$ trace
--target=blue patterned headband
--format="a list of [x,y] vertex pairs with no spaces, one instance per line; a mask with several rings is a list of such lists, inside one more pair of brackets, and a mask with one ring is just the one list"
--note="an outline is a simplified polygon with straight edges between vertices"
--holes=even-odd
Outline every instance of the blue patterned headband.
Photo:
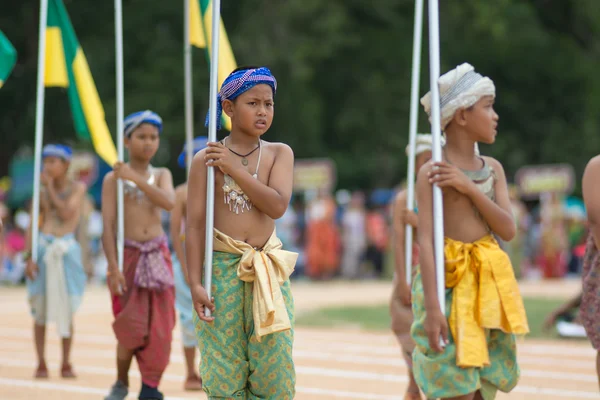
[[71,148],[69,146],[56,144],[49,144],[43,147],[42,154],[42,158],[44,159],[48,157],[55,157],[63,159],[65,161],[71,161],[73,153]]
[[[273,89],[273,95],[275,95],[277,87],[277,82],[269,69],[265,67],[259,67],[261,68],[241,70],[231,73],[223,83],[220,91],[217,97],[217,130],[221,130],[222,101],[227,100],[233,100],[256,85],[261,84],[267,84]],[[208,113],[205,122],[207,128],[209,124],[209,117],[210,113]]]
[[133,113],[126,117],[124,121],[124,134],[126,137],[130,137],[134,130],[142,124],[147,123],[153,125],[157,127],[160,134],[162,131],[162,120],[160,116],[154,112],[149,110],[146,110]]

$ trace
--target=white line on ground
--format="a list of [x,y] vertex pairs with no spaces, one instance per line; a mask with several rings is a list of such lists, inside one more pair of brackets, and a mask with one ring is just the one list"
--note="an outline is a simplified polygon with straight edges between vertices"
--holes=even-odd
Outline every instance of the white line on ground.
[[[333,353],[323,353],[312,351],[293,350],[295,359],[322,360],[326,360],[349,363],[360,365],[391,365],[392,361],[404,373],[404,363],[402,359],[385,359],[359,356],[337,355]],[[374,380],[381,379],[385,381],[402,382],[406,382],[406,377],[393,374],[387,374],[367,373],[360,371],[343,370],[327,368],[316,369],[321,372],[310,373],[313,369],[301,366],[296,367],[297,372],[312,375],[322,373],[329,376],[348,379],[361,379]],[[570,373],[565,371],[558,373],[550,371],[522,368],[521,375],[527,377],[586,382],[596,382],[597,378],[595,374]],[[101,350],[76,348],[74,351],[74,356],[82,356],[93,358],[112,359],[115,355],[109,351]],[[27,350],[28,346],[21,342],[5,342],[0,344],[0,348],[16,350]],[[184,360],[182,356],[173,352],[170,359],[172,363],[183,364]],[[544,359],[538,360],[532,357],[528,360],[536,363],[534,365],[549,365]],[[564,367],[567,360],[562,360],[546,359],[554,361]],[[402,380],[397,380],[397,378],[402,378]],[[577,367],[581,367],[580,363]]]
[[[398,347],[394,345],[383,346],[360,345],[353,342],[344,342],[343,339],[331,337],[332,342],[325,342],[322,340],[315,340],[309,339],[310,335],[306,335],[306,332],[299,331],[296,335],[294,343],[295,348],[305,348],[313,350],[339,351],[345,354],[349,354],[366,353],[370,355],[381,355],[395,358],[398,353]],[[518,355],[551,355],[575,357],[595,358],[597,354],[595,350],[586,346],[558,346],[531,344],[524,344],[520,343],[518,346]],[[114,336],[108,335],[83,333],[75,330],[76,341],[92,344],[106,344],[117,345]],[[29,329],[2,327],[0,330],[0,337],[32,338],[32,331]],[[181,347],[178,332],[173,335],[173,347]],[[51,333],[49,329],[47,336]],[[361,343],[366,342],[362,339]]]
[[[4,378],[0,377],[0,385],[5,386],[11,386],[34,389],[39,389],[61,391],[74,393],[89,394],[103,396],[108,393],[108,389],[104,389],[87,387],[45,382]],[[194,398],[192,397],[186,398],[166,396],[166,400],[189,400]],[[128,399],[137,399],[138,396],[134,394],[129,394]]]
[[[400,383],[406,383],[408,379],[404,376],[363,372],[356,372],[324,368],[302,367],[296,367],[296,371],[299,375],[303,375],[361,380],[366,380],[380,382],[382,381]],[[571,399],[600,398],[600,395],[594,392],[580,391],[571,391],[559,389],[534,387],[535,386],[519,385],[514,390],[514,392],[521,393],[530,393],[543,394],[546,396],[565,397]],[[86,373],[107,376],[114,376],[114,370],[110,368],[87,366],[78,365],[75,369]],[[35,361],[31,359],[27,360],[23,359],[0,358],[0,363],[6,366],[35,368]],[[173,374],[166,374],[162,376],[164,380],[182,382],[183,376]],[[298,391],[306,389],[322,391],[322,395],[333,395],[333,393],[349,393],[349,392],[330,391],[327,389],[305,388],[297,388]],[[382,397],[367,397],[373,399],[382,398],[380,399],[389,398],[382,395],[370,394],[360,394],[360,396],[384,396]],[[60,365],[57,363],[47,363],[51,369],[57,369]],[[139,372],[132,368],[130,374],[139,379]],[[573,381],[572,377],[568,376],[563,379]],[[345,394],[340,397],[349,397]],[[552,379],[558,379],[553,376]]]
[[[87,394],[104,395],[108,394],[108,389],[94,388],[56,383],[27,380],[4,378],[0,377],[0,385],[12,386],[29,388],[61,391]],[[352,399],[377,400],[392,400],[396,398],[389,395],[380,395],[374,394],[349,392],[317,388],[297,387],[296,390],[297,393]],[[166,396],[164,400],[185,400],[196,399],[198,395],[191,397],[180,397]],[[133,399],[137,399],[137,395],[129,393],[128,398]]]

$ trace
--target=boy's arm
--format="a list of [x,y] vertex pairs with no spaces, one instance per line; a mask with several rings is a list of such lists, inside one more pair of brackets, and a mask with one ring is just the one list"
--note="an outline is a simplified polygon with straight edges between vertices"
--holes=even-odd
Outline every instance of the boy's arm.
[[485,157],[490,166],[496,174],[495,187],[494,185],[495,195],[495,202],[490,199],[484,194],[474,185],[472,185],[469,197],[489,226],[492,231],[505,241],[509,241],[513,239],[516,233],[516,225],[512,211],[508,190],[506,178],[502,165],[496,160],[489,157]]
[[183,246],[183,242],[181,239],[181,224],[183,217],[183,207],[185,207],[185,197],[184,199],[185,192],[181,186],[175,193],[175,205],[171,213],[170,232],[173,248],[182,268],[186,280],[189,285],[189,280],[186,263],[185,254]]
[[102,187],[102,206],[101,208],[103,224],[102,243],[105,254],[108,264],[108,269],[109,273],[113,273],[119,270],[117,255],[117,247],[115,234],[116,232],[117,208],[116,189],[116,180],[113,173],[111,172],[105,176]]
[[511,208],[510,203],[505,175],[501,164],[497,161],[489,157],[485,157],[491,167],[496,173],[496,180],[494,188],[496,195],[496,202],[491,200],[477,188],[477,186],[457,167],[447,162],[433,163],[438,169],[430,171],[430,182],[438,184],[440,188],[452,187],[459,192],[470,198],[470,199],[493,232],[506,241],[511,241],[516,232],[516,227]]
[[74,189],[70,196],[64,200],[60,198],[53,185],[51,184],[47,186],[47,191],[50,202],[51,202],[56,210],[59,217],[62,221],[69,219],[81,209],[81,205],[86,191],[86,185],[80,182],[74,183]]
[[582,187],[583,197],[586,209],[591,232],[595,242],[596,248],[600,249],[600,184],[597,183],[600,178],[600,156],[596,156],[590,160],[585,169],[582,181]]
[[151,202],[155,205],[162,208],[167,211],[171,211],[174,207],[175,203],[175,196],[171,171],[166,168],[161,168],[160,176],[157,185],[150,185],[145,179],[141,179],[142,177],[138,175],[137,184],[139,189],[143,191]]
[[[204,258],[206,220],[207,168],[205,164],[205,150],[201,150],[193,159],[188,181],[188,196],[186,216],[186,227],[185,256],[188,272],[188,277],[191,289],[198,286],[202,286],[202,278]],[[193,198],[193,202],[188,200]]]
[[434,259],[433,234],[433,207],[432,200],[433,192],[431,183],[429,183],[428,172],[431,168],[430,162],[421,168],[417,177],[416,189],[419,202],[418,241],[420,249],[420,266],[424,295],[425,308],[427,313],[434,312],[441,312],[437,293],[436,274]]
[[[289,204],[292,195],[293,185],[294,154],[291,148],[284,144],[271,144],[277,148],[275,159],[267,186],[254,178],[248,171],[242,168],[232,168],[228,173],[250,199],[255,207],[273,219],[277,219],[283,216]],[[223,146],[223,151],[227,151],[228,156],[228,150]]]
[[405,262],[405,224],[402,217],[402,212],[406,207],[406,191],[402,190],[397,196],[394,203],[393,214],[393,234],[394,246],[395,268],[397,284],[405,281],[405,273],[406,269]]

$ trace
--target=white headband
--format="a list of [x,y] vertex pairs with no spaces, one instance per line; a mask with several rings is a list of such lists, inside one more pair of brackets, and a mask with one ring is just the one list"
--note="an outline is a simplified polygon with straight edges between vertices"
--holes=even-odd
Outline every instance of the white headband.
[[[464,109],[472,106],[484,96],[495,96],[495,87],[492,80],[475,72],[473,67],[467,63],[463,63],[440,77],[438,81],[440,90],[441,120],[441,129],[444,130],[459,109]],[[421,102],[431,121],[431,91],[421,98]]]

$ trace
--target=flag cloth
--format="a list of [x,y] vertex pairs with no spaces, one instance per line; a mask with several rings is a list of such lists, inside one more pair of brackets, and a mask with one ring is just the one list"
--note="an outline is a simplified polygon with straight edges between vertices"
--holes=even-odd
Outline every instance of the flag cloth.
[[68,96],[75,128],[78,137],[83,140],[92,142],[96,152],[105,162],[111,166],[117,161],[117,152],[106,122],[104,110],[86,59],[79,43],[67,12],[62,0],[48,0],[48,15],[46,35],[45,82],[45,87],[61,87],[67,89]]
[[16,62],[17,56],[16,50],[6,36],[0,30],[0,89],[10,74]]
[[[206,49],[207,57],[210,63],[211,55],[210,47],[212,44],[212,0],[190,0],[190,28],[191,43],[197,47]],[[222,18],[220,22],[219,47],[218,78],[218,89],[230,73],[237,68],[236,62],[224,25]],[[230,131],[231,129],[231,123],[230,119],[227,115],[223,114],[223,127]]]

